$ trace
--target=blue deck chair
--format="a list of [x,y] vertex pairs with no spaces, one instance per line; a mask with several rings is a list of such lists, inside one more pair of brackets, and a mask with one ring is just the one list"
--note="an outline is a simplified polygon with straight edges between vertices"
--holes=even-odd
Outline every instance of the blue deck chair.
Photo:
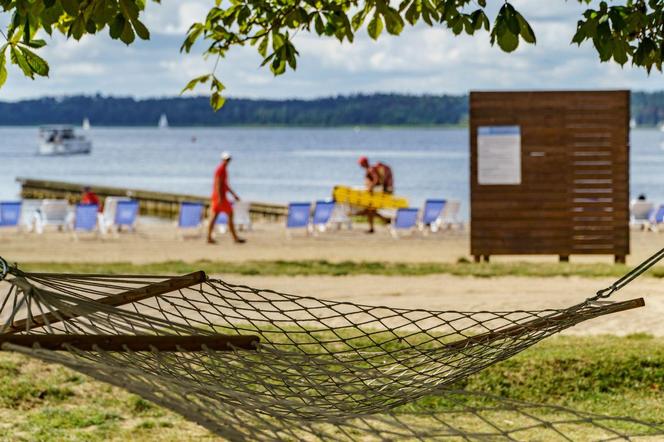
[[419,226],[421,231],[425,232],[427,228],[432,232],[438,231],[439,225],[439,220],[447,201],[443,199],[429,199],[426,200],[423,208],[421,221]]
[[96,232],[98,224],[98,206],[95,204],[77,204],[75,208],[73,223],[72,222],[71,228],[74,239],[78,240],[77,233],[82,231],[87,232]]
[[139,210],[139,203],[135,200],[122,200],[117,202],[114,224],[117,228],[126,227],[130,230],[134,232]]
[[198,230],[198,234],[200,235],[203,224],[203,216],[204,206],[202,203],[192,202],[182,202],[180,205],[179,217],[177,226],[180,239],[184,239],[184,233],[185,229],[190,230]]
[[414,229],[417,225],[418,218],[419,214],[419,210],[416,208],[401,208],[396,211],[396,215],[393,221],[390,226],[390,230],[392,234],[395,238],[398,238],[399,231],[410,230]]
[[7,201],[5,202],[0,202],[0,227],[14,227],[18,228],[21,215],[21,210],[22,202],[11,202]]
[[317,231],[324,232],[327,228],[331,220],[331,218],[335,208],[335,201],[316,201],[313,214],[311,223],[309,227],[310,231],[313,232]]
[[649,222],[650,222],[650,227],[653,231],[658,232],[661,224],[664,224],[664,204],[660,204],[657,209],[652,212]]
[[310,219],[311,207],[311,203],[306,202],[304,203],[290,203],[288,207],[288,213],[286,223],[286,232],[288,237],[290,238],[290,233],[292,229],[303,228],[308,235],[308,230]]

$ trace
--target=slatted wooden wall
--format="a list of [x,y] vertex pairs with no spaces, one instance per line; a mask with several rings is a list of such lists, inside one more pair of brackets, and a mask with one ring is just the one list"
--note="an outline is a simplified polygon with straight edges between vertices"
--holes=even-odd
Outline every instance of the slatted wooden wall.
[[[591,91],[585,92],[471,92],[470,98],[471,182],[471,252],[477,260],[500,254],[556,254],[566,261],[571,254],[613,254],[617,262],[623,261],[629,252],[629,91]],[[519,125],[521,133],[521,185],[479,185],[478,180],[478,155],[477,140],[478,126]]]

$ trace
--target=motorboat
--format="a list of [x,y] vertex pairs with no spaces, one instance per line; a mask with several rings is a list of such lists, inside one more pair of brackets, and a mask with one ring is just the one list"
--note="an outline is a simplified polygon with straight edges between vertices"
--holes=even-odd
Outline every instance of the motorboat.
[[39,128],[39,149],[38,153],[41,155],[61,155],[90,154],[93,143],[82,136],[76,135],[72,126],[44,126]]

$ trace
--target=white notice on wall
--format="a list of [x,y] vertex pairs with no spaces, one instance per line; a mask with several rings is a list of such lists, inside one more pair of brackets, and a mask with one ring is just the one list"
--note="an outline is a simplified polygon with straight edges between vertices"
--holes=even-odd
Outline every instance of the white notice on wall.
[[519,126],[480,126],[477,135],[478,159],[478,184],[483,185],[516,185],[521,184],[521,138]]

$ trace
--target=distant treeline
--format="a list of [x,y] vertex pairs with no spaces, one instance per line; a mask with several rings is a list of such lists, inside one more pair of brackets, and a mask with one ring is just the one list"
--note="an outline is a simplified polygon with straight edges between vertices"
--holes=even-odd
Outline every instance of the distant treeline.
[[[228,99],[224,107],[216,113],[212,111],[206,97],[186,97],[143,99],[97,96],[75,96],[59,98],[44,98],[14,102],[0,102],[0,125],[26,125],[67,124],[80,125],[84,118],[88,118],[93,126],[156,126],[162,113],[166,115],[171,126],[244,126],[248,125],[315,126],[383,126],[416,125],[424,126],[465,124],[468,119],[468,95],[427,95],[421,96],[390,94],[344,96],[306,100]],[[664,92],[648,93],[637,92],[632,94],[632,116],[639,125],[656,125],[664,120]]]

